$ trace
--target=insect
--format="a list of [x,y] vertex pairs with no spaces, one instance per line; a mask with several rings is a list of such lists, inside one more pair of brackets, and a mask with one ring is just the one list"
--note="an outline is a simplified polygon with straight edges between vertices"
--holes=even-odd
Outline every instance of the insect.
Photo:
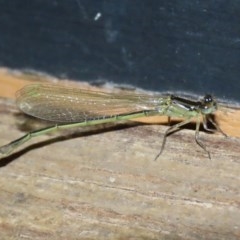
[[[197,101],[172,95],[155,95],[128,93],[111,93],[94,91],[61,86],[52,84],[32,84],[26,86],[17,92],[17,104],[21,111],[27,114],[37,118],[49,121],[54,122],[52,126],[29,132],[25,135],[1,147],[0,148],[0,157],[4,157],[9,155],[17,148],[32,138],[58,130],[76,127],[81,127],[94,125],[125,120],[130,120],[135,118],[159,115],[165,115],[170,118],[175,117],[183,118],[184,120],[168,128],[164,135],[160,152],[156,156],[155,160],[159,157],[163,150],[166,142],[167,136],[190,122],[195,118],[196,122],[195,140],[198,145],[207,153],[209,158],[211,158],[210,153],[199,139],[199,128],[202,121],[205,130],[212,132],[218,131],[227,136],[213,120],[210,115],[217,110],[217,102],[213,99],[211,95],[206,95],[199,101]],[[215,129],[209,129],[207,125],[208,120],[212,123]]]

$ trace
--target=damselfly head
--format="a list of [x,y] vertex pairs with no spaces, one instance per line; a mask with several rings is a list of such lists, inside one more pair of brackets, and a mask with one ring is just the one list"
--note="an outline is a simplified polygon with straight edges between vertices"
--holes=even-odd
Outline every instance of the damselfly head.
[[206,94],[202,100],[201,103],[201,107],[202,113],[206,114],[210,114],[216,111],[217,109],[217,102],[213,99],[212,95],[208,94]]

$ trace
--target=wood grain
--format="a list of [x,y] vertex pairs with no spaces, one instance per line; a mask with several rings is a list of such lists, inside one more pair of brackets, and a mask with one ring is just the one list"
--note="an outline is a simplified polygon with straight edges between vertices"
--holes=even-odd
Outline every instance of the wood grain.
[[[160,148],[163,135],[168,126],[162,125],[150,125],[130,123],[126,124],[101,126],[93,129],[80,129],[75,133],[65,132],[54,135],[42,136],[26,144],[14,154],[1,160],[0,177],[1,188],[0,209],[0,225],[1,239],[20,238],[37,239],[240,239],[240,196],[239,191],[240,155],[240,142],[238,137],[232,137],[225,138],[220,134],[211,134],[200,132],[201,139],[208,147],[212,155],[212,160],[208,159],[206,153],[194,143],[194,130],[185,129],[168,137],[166,149],[157,161],[153,161]],[[0,144],[5,144],[23,134],[17,127],[13,100],[2,100],[0,106],[1,121],[0,128]],[[230,129],[224,126],[239,112],[230,108],[230,115],[217,115],[216,119],[224,130],[229,133]],[[236,125],[232,124],[231,128],[234,133],[239,132],[239,122],[235,120]]]

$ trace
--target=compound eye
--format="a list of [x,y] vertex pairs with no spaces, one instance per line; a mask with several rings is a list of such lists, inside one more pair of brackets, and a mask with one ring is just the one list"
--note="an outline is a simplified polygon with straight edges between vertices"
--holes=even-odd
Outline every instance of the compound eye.
[[204,103],[207,103],[205,104],[213,102],[213,99],[211,95],[210,94],[206,94],[208,95],[205,95],[204,99]]
[[203,113],[206,114],[210,114],[217,110],[217,103],[215,102],[210,94],[207,94],[203,99],[203,100],[201,108]]

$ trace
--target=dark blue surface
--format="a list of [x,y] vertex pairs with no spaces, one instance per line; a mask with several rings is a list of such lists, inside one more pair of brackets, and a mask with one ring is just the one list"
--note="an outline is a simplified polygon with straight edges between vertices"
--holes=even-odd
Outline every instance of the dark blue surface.
[[[32,69],[45,72],[60,77],[67,77],[82,80],[103,80],[127,84],[155,91],[189,91],[199,94],[212,93],[221,98],[234,99],[240,101],[240,1],[204,1],[190,0],[134,1],[124,0],[120,1],[82,0],[51,0],[1,0],[0,5],[0,65],[18,69]],[[98,20],[93,20],[98,12],[102,15]]]

